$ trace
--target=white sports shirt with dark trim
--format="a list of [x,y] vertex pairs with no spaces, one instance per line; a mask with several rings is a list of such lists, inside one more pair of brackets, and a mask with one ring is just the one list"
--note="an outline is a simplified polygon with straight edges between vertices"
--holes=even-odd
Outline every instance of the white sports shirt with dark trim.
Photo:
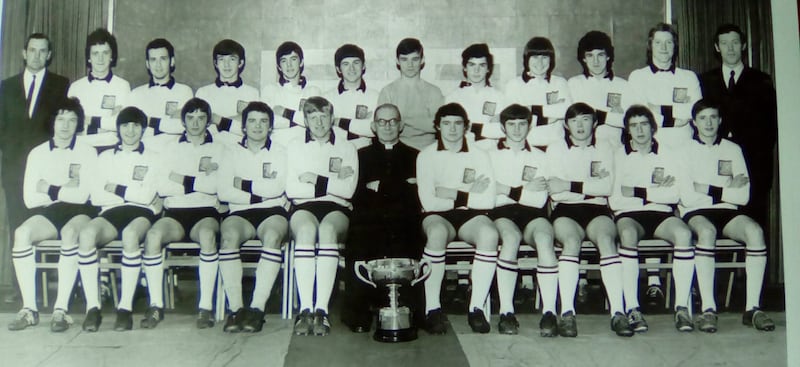
[[[90,194],[90,184],[94,178],[94,169],[97,159],[97,154],[95,148],[79,143],[73,138],[72,142],[66,148],[58,148],[52,139],[35,147],[28,155],[23,186],[23,199],[27,208],[46,207],[58,202],[77,204],[86,204]],[[38,182],[43,179],[49,183],[48,193],[41,193],[37,191]],[[77,186],[65,186],[71,182],[77,182]]]
[[[122,150],[119,146],[106,150],[99,155],[96,174],[92,181],[91,196],[92,205],[101,207],[100,214],[110,209],[124,205],[137,206],[151,210],[155,214],[160,214],[161,206],[156,204],[157,191],[161,181],[166,175],[162,167],[162,158],[145,148],[141,142],[137,150],[129,151]],[[116,184],[116,188],[114,192],[105,191],[106,183]]]
[[[347,208],[352,209],[351,199],[356,189],[359,171],[358,155],[354,145],[345,141],[333,134],[328,142],[322,143],[313,140],[308,133],[303,137],[292,141],[288,144],[287,151],[288,172],[286,182],[286,194],[294,205],[319,201],[330,201]],[[317,175],[317,181],[313,183],[301,182],[299,178],[304,172],[310,172]],[[346,178],[339,178],[339,173],[346,167],[351,167],[354,173]]]
[[550,176],[546,153],[535,147],[531,147],[526,141],[523,150],[515,151],[506,145],[506,138],[502,138],[496,143],[494,148],[488,151],[496,182],[510,187],[510,194],[496,194],[496,207],[514,204],[519,204],[530,207],[543,208],[546,204],[549,193],[545,190],[537,192],[525,189],[525,185],[537,177],[546,178]]
[[341,80],[337,87],[325,93],[324,97],[330,101],[334,107],[334,115],[340,119],[339,127],[347,132],[346,139],[355,145],[357,149],[364,147],[371,144],[371,139],[374,135],[371,129],[371,124],[374,112],[377,106],[378,94],[374,89],[367,88],[366,83],[362,80],[361,86],[353,90],[345,90]]
[[[165,179],[162,179],[158,190],[159,196],[165,197],[164,207],[168,209],[183,208],[196,208],[209,207],[219,209],[219,201],[217,197],[217,185],[219,181],[219,169],[226,164],[233,164],[222,159],[223,143],[214,140],[210,132],[206,134],[203,143],[197,146],[187,140],[185,133],[179,136],[171,136],[172,140],[162,150],[162,162],[164,166]],[[184,179],[182,183],[173,182],[168,177],[171,172],[183,175]],[[216,170],[210,167],[214,165],[218,166]]]
[[564,134],[563,124],[553,122],[560,119],[564,119],[566,110],[572,103],[572,97],[565,78],[552,74],[549,81],[541,78],[525,78],[527,81],[520,77],[509,80],[504,89],[507,103],[516,103],[530,108],[535,118],[528,139],[529,143],[534,146],[547,146],[553,142],[563,140]]
[[[220,200],[228,203],[231,214],[244,210],[262,208],[282,207],[288,210],[289,203],[285,193],[286,189],[286,180],[288,173],[286,149],[268,139],[264,146],[257,152],[253,152],[247,148],[247,141],[244,137],[240,143],[227,146],[223,153],[222,163],[218,175],[218,195]],[[235,176],[242,179],[241,187],[234,186]]]
[[[95,146],[106,146],[117,143],[116,126],[116,116],[114,110],[116,106],[129,106],[128,97],[131,91],[129,82],[124,79],[110,72],[105,79],[97,79],[90,75],[77,80],[70,85],[67,96],[78,98],[85,113],[85,129],[78,139],[83,143]],[[98,134],[98,129],[107,130]]]
[[[580,147],[572,144],[568,136],[563,140],[552,143],[546,151],[547,158],[551,168],[551,175],[570,182],[570,190],[550,195],[555,208],[559,203],[607,205],[607,197],[611,195],[614,177],[613,153],[611,147],[603,142],[593,142],[590,146]],[[603,176],[603,170],[607,172],[607,176]]]
[[[167,134],[176,135],[181,134],[184,130],[181,119],[181,111],[186,102],[194,96],[190,86],[176,82],[171,76],[169,82],[162,85],[155,84],[151,81],[132,90],[128,98],[129,104],[142,110],[148,117],[148,127],[145,131],[144,139],[145,143],[151,143],[153,135]],[[161,144],[169,142],[172,138],[167,138],[154,140]],[[148,145],[153,148],[161,149],[152,143]]]
[[[686,179],[680,154],[668,147],[659,145],[657,141],[653,141],[651,153],[643,154],[633,150],[629,144],[625,144],[616,150],[614,163],[615,175],[613,194],[609,198],[609,205],[616,215],[627,212],[640,211],[650,211],[672,213],[680,198],[680,190]],[[634,194],[631,198],[622,195],[622,186],[633,188]],[[672,186],[658,186],[670,175],[676,180]]]
[[210,104],[212,113],[222,116],[223,119],[219,125],[218,131],[228,131],[235,135],[240,139],[243,135],[242,128],[242,123],[239,116],[249,102],[260,101],[259,91],[254,87],[244,84],[240,78],[236,82],[230,83],[221,82],[218,78],[215,82],[201,87],[196,91],[195,96],[204,100]]
[[500,112],[508,105],[504,94],[497,89],[491,86],[477,86],[467,82],[462,81],[458,88],[449,93],[445,98],[445,103],[458,103],[466,110],[470,123],[470,132],[467,134],[467,138],[474,141],[485,139],[491,139],[495,141],[505,136],[499,121]]
[[623,78],[616,75],[598,78],[581,74],[568,79],[568,85],[574,103],[581,102],[586,103],[596,110],[599,123],[595,134],[598,139],[604,139],[615,146],[620,146],[623,124],[624,113],[631,105],[642,102],[631,92],[628,82]]

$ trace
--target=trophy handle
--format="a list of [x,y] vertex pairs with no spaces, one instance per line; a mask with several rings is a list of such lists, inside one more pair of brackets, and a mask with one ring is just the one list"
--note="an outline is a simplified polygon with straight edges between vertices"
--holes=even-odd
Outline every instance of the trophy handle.
[[369,270],[366,265],[366,262],[362,260],[363,261],[356,261],[354,265],[354,270],[357,277],[362,281],[373,286],[373,287],[377,288],[377,285],[371,279],[367,279],[362,273],[362,269],[366,271],[367,271],[367,277],[371,277],[369,273]]
[[416,279],[412,280],[411,284],[409,285],[413,286],[420,282],[426,280],[430,276],[431,270],[431,265],[428,259],[422,258],[419,262],[420,276]]

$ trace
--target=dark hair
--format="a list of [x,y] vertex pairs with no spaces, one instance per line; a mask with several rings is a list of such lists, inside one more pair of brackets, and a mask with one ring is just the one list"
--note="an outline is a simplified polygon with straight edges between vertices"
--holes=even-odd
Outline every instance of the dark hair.
[[184,121],[187,114],[195,111],[200,110],[207,115],[207,122],[211,119],[212,113],[211,108],[208,102],[203,99],[194,97],[188,100],[184,105],[181,110],[181,120]]
[[[466,68],[469,59],[476,58],[486,58],[488,69],[486,76],[486,85],[490,87],[490,80],[493,70],[493,56],[490,52],[488,45],[484,43],[478,44],[473,44],[464,49],[461,55],[462,61],[462,67]],[[463,71],[465,78],[467,75],[466,71]]]
[[653,134],[657,131],[658,125],[652,112],[647,106],[637,104],[629,107],[626,111],[623,117],[623,131],[622,138],[624,143],[630,141],[631,137],[628,131],[629,125],[629,121],[634,117],[640,116],[646,118],[648,123],[651,127]]
[[[405,38],[398,43],[396,50],[396,60],[402,55],[407,55],[416,52],[418,52],[421,58],[424,58],[424,49],[421,43],[418,39],[414,38]],[[423,61],[420,66],[421,71],[425,65]],[[397,69],[400,70],[399,64],[396,64]]]
[[647,65],[654,66],[652,60],[652,42],[654,38],[656,32],[667,32],[671,34],[673,38],[673,43],[674,47],[673,50],[672,65],[675,65],[679,54],[679,46],[678,33],[672,25],[664,23],[658,23],[655,27],[651,28],[648,34],[647,47],[647,54],[646,52],[647,60]]
[[91,46],[97,45],[108,44],[111,50],[111,58],[110,67],[115,67],[118,57],[118,50],[116,38],[104,28],[98,28],[87,36],[85,49],[86,67],[91,69],[91,64],[89,63]]
[[296,43],[291,41],[288,41],[283,43],[277,48],[276,53],[276,67],[279,77],[279,83],[282,85],[289,81],[283,78],[283,74],[280,69],[280,61],[283,56],[289,55],[293,52],[297,54],[301,61],[299,73],[302,76],[304,70],[304,66],[302,62],[304,60],[304,56],[302,48]]
[[[145,60],[149,62],[149,50],[154,49],[165,48],[167,51],[170,59],[174,59],[175,54],[173,45],[165,39],[161,38],[158,38],[153,40],[148,43],[145,49]],[[170,72],[175,72],[175,66],[171,62],[170,67]],[[147,73],[150,73],[149,69]]]
[[42,39],[48,42],[48,50],[52,52],[53,50],[52,44],[50,40],[46,34],[40,33],[36,32],[38,33],[33,33],[28,36],[25,43],[25,48],[26,50],[29,44],[32,39]]
[[699,99],[693,106],[691,111],[692,119],[696,118],[697,114],[706,109],[711,108],[716,109],[720,113],[720,117],[722,117],[721,113],[721,107],[720,103],[715,100],[711,99]]
[[[714,45],[718,47],[719,37],[721,35],[733,32],[737,33],[742,44],[742,45],[746,44],[746,36],[738,25],[728,23],[719,26],[716,31],[713,41]],[[746,54],[747,50],[746,48],[742,50],[742,59],[746,59]],[[715,50],[714,54],[717,59],[721,59],[720,53]]]
[[505,123],[509,120],[525,119],[530,125],[532,121],[532,114],[529,108],[526,107],[519,104],[512,104],[503,109],[500,114],[500,119],[501,123],[505,128]]
[[[338,48],[335,52],[334,59],[335,63],[335,67],[338,69],[340,66],[341,61],[345,58],[351,57],[355,57],[361,60],[363,66],[365,62],[365,54],[363,50],[359,47],[353,44],[345,44]],[[336,72],[338,77],[341,79],[342,75],[338,70]],[[362,71],[362,75],[366,72],[365,67]]]
[[613,72],[612,67],[614,59],[614,48],[611,39],[606,33],[597,30],[586,33],[579,41],[577,51],[577,58],[583,69],[583,74],[588,77],[591,75],[585,62],[585,54],[593,50],[603,50],[608,57],[607,68],[609,75],[613,76]]
[[585,114],[591,115],[594,121],[598,120],[597,119],[596,112],[591,106],[587,104],[582,102],[578,102],[573,104],[568,107],[565,113],[565,120],[568,120],[577,116],[582,115],[587,115]]
[[229,39],[224,39],[215,45],[212,51],[212,63],[214,66],[215,71],[219,72],[216,65],[216,60],[218,56],[237,55],[242,63],[242,64],[239,68],[239,74],[244,70],[246,63],[246,56],[244,47],[236,41]]
[[373,114],[373,121],[375,121],[377,116],[377,112],[380,110],[385,109],[393,109],[396,113],[398,117],[399,120],[402,120],[402,116],[399,108],[395,105],[391,103],[385,103],[376,107]]
[[247,118],[251,112],[259,112],[266,113],[269,118],[269,125],[271,129],[274,123],[274,113],[270,106],[263,102],[257,101],[253,101],[248,103],[242,111],[242,120],[243,128],[246,124]]
[[530,39],[525,46],[523,53],[523,63],[524,69],[523,74],[528,74],[530,70],[529,65],[529,60],[531,56],[539,56],[537,55],[548,56],[550,59],[550,64],[547,71],[546,79],[549,81],[551,74],[555,67],[556,60],[554,47],[549,39],[542,37],[535,37]]
[[324,98],[319,96],[314,96],[307,99],[303,106],[303,110],[304,116],[314,112],[320,112],[329,113],[332,117],[334,112],[334,107],[331,102]]
[[69,98],[63,98],[58,100],[54,106],[50,117],[50,128],[54,130],[54,125],[56,117],[61,114],[67,112],[72,112],[77,115],[78,123],[76,128],[76,132],[80,132],[84,130],[85,112],[77,97],[71,97]]
[[463,107],[458,103],[453,102],[442,106],[437,110],[433,123],[436,130],[438,130],[441,122],[441,118],[445,116],[458,116],[463,118],[465,126],[469,124],[469,119],[467,113]]
[[120,125],[131,122],[137,123],[141,125],[143,131],[147,128],[148,118],[144,112],[138,108],[133,106],[129,106],[122,109],[117,116],[116,120],[117,136],[121,142],[121,138],[119,130]]

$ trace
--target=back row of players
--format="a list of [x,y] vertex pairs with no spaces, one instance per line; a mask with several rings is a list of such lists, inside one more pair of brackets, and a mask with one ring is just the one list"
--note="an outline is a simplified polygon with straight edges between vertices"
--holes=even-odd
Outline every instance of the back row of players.
[[[350,200],[354,192],[416,191],[423,211],[422,228],[427,240],[422,256],[432,263],[432,275],[425,283],[424,327],[431,333],[444,333],[447,322],[439,304],[446,243],[457,237],[477,246],[468,319],[474,332],[491,330],[482,308],[496,271],[501,295],[500,333],[517,333],[518,327],[511,300],[516,282],[516,251],[521,240],[536,246],[539,258],[538,278],[543,304],[541,335],[577,336],[574,305],[581,242],[586,236],[601,252],[601,274],[609,297],[612,330],[626,337],[648,329],[637,302],[638,263],[636,250],[638,239],[655,236],[675,244],[676,327],[684,332],[695,328],[687,304],[696,266],[704,312],[695,319],[701,331],[716,331],[716,307],[713,297],[713,250],[717,232],[747,243],[747,310],[742,321],[764,331],[775,325],[758,307],[767,253],[759,224],[736,210],[749,198],[749,179],[741,149],[721,135],[719,105],[701,100],[695,74],[674,67],[674,31],[664,25],[652,35],[652,70],[636,70],[630,78],[648,80],[639,94],[609,71],[614,52],[607,35],[592,31],[581,40],[585,72],[570,89],[553,74],[554,47],[545,38],[534,38],[525,46],[523,78],[508,83],[505,97],[488,85],[492,62],[486,45],[470,45],[462,56],[466,81],[446,105],[436,87],[418,78],[425,61],[419,40],[405,39],[398,45],[397,60],[402,77],[384,88],[373,112],[364,80],[364,51],[350,44],[336,51],[336,66],[343,79],[330,100],[315,96],[302,74],[302,49],[290,42],[279,47],[276,57],[282,81],[262,91],[261,98],[273,102],[275,111],[256,98],[238,98],[248,90],[239,77],[244,65],[244,48],[230,40],[221,41],[213,52],[218,81],[181,101],[171,95],[183,89],[171,76],[175,56],[168,42],[155,39],[146,50],[151,83],[125,95],[125,82],[109,72],[117,51],[113,37],[102,29],[90,35],[86,53],[91,75],[74,83],[69,92],[85,103],[67,99],[53,114],[53,138],[30,153],[25,179],[25,204],[39,211],[15,231],[14,260],[25,307],[9,327],[17,330],[37,323],[32,243],[60,235],[64,244],[59,267],[59,294],[51,327],[56,331],[68,328],[67,298],[80,268],[88,305],[83,329],[97,331],[101,321],[97,292],[97,248],[120,236],[123,243],[123,283],[115,330],[132,329],[131,303],[141,263],[148,279],[151,303],[140,326],[154,328],[163,317],[161,247],[188,238],[201,244],[199,327],[213,326],[210,298],[218,266],[231,309],[225,331],[258,331],[263,323],[263,307],[281,263],[280,247],[290,229],[295,242],[295,266],[301,309],[295,324],[295,333],[326,335],[330,329],[327,311],[339,258],[339,245],[345,242],[353,207]],[[258,237],[264,243],[252,305],[243,308],[238,247],[246,240]],[[411,157],[407,176],[397,182],[396,154]],[[604,100],[596,108],[570,98],[581,93]],[[115,144],[94,161],[94,149],[83,148],[82,141],[95,145]],[[355,329],[367,327],[363,316],[355,315],[348,324]],[[562,309],[560,322],[555,315],[556,292],[560,289]],[[673,148],[679,146],[693,159],[685,165]],[[673,72],[661,74],[654,68],[661,63]],[[633,96],[647,96],[648,105],[639,105]],[[364,171],[364,162],[387,167]],[[554,241],[564,247],[556,262]],[[86,202],[101,208],[96,219]],[[123,88],[119,94],[109,93],[115,82]],[[692,230],[697,234],[697,249],[692,248]],[[684,221],[672,214],[675,204]],[[216,245],[217,231],[221,233],[220,250]],[[622,246],[617,255],[617,232]],[[376,160],[374,150],[385,151]],[[676,85],[662,89],[657,83]]]

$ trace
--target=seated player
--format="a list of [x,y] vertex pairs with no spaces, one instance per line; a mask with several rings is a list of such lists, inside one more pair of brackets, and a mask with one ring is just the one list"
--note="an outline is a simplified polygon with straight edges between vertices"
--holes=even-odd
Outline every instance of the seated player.
[[678,208],[680,214],[697,237],[695,266],[703,313],[697,317],[696,325],[699,330],[706,332],[715,332],[717,328],[716,304],[714,298],[714,287],[715,265],[714,251],[717,238],[724,237],[743,242],[746,246],[745,268],[746,276],[746,305],[742,320],[743,324],[764,331],[773,331],[776,325],[767,314],[760,310],[760,298],[767,257],[763,231],[759,224],[739,210],[748,203],[750,190],[748,171],[740,146],[724,138],[720,131],[725,131],[718,103],[701,99],[692,107],[692,125],[695,131],[694,138],[685,148],[685,160],[688,166],[688,186]]
[[476,250],[471,273],[472,291],[468,312],[468,322],[473,332],[488,333],[491,327],[485,315],[484,307],[495,272],[497,257],[498,234],[493,222],[486,214],[494,207],[496,192],[495,182],[490,159],[487,153],[470,145],[465,136],[470,127],[466,111],[458,104],[452,103],[441,106],[435,114],[434,127],[438,133],[437,141],[421,151],[417,160],[418,193],[423,210],[422,228],[427,240],[422,256],[431,263],[431,274],[425,281],[426,316],[425,329],[429,334],[444,334],[447,330],[447,319],[440,306],[440,293],[445,271],[445,256],[447,244],[457,238],[475,246]]
[[[118,113],[116,126],[119,142],[115,147],[104,151],[98,158],[97,168],[90,192],[92,204],[100,207],[99,216],[91,220],[79,233],[79,268],[86,301],[87,314],[83,324],[83,331],[96,332],[102,321],[98,293],[98,263],[97,248],[101,248],[117,238],[122,240],[122,287],[114,329],[118,331],[132,330],[132,301],[138,283],[142,260],[140,246],[149,228],[161,211],[163,202],[157,197],[158,183],[162,174],[158,157],[145,147],[141,140],[147,125],[147,117],[139,108],[127,107]],[[145,318],[163,319],[163,314],[159,309],[151,308]]]
[[557,335],[556,298],[558,282],[558,268],[553,245],[554,237],[553,228],[548,219],[546,205],[548,197],[546,178],[548,174],[546,156],[544,152],[528,144],[527,139],[532,118],[530,110],[522,105],[514,104],[502,110],[499,115],[505,137],[496,142],[496,148],[489,151],[497,189],[496,206],[489,215],[494,220],[502,245],[497,262],[497,281],[500,300],[500,321],[498,327],[501,334],[517,334],[519,325],[514,314],[513,297],[517,281],[517,254],[521,240],[536,246],[538,259],[537,272],[538,287],[542,298],[542,318],[540,322],[540,335],[549,337]]
[[582,241],[586,238],[596,246],[600,255],[601,276],[607,294],[611,317],[611,328],[618,336],[632,336],[633,332],[623,311],[622,278],[621,264],[616,248],[616,230],[610,210],[607,205],[607,198],[611,193],[614,180],[613,171],[613,154],[609,146],[595,141],[594,134],[597,123],[595,111],[586,103],[575,103],[568,108],[565,115],[566,125],[565,139],[550,145],[546,151],[553,176],[548,178],[548,186],[554,208],[551,214],[556,239],[563,247],[559,260],[559,287],[562,311],[558,328],[560,336],[577,337],[577,326],[574,305],[579,266],[579,257]]
[[338,117],[334,123],[347,132],[346,136],[348,141],[352,142],[358,149],[370,144],[374,135],[371,129],[372,122],[371,115],[377,105],[378,93],[372,88],[368,88],[363,76],[366,71],[364,50],[357,46],[352,44],[345,44],[338,48],[334,55],[335,67],[340,80],[336,88],[326,92],[325,96],[336,108]]
[[73,320],[67,315],[70,298],[78,271],[78,233],[97,211],[88,203],[89,193],[89,183],[92,178],[91,172],[97,157],[95,149],[75,141],[76,133],[82,131],[84,126],[84,111],[76,98],[69,98],[55,103],[51,118],[52,136],[50,140],[35,147],[28,155],[23,186],[23,199],[26,206],[34,214],[15,230],[12,256],[17,279],[22,296],[23,308],[8,326],[9,330],[20,330],[38,324],[39,317],[36,302],[36,286],[35,243],[43,240],[62,239],[58,269],[58,293],[51,322],[51,330],[55,332],[66,331]]
[[294,332],[298,335],[327,335],[331,331],[328,310],[329,302],[335,281],[339,260],[339,244],[345,241],[352,207],[350,200],[355,190],[358,177],[358,162],[357,151],[353,145],[335,136],[332,130],[333,106],[325,98],[311,97],[304,103],[303,112],[307,123],[305,136],[290,142],[288,148],[288,168],[286,192],[293,205],[290,221],[290,229],[295,241],[295,272],[300,302],[300,312],[294,324]]
[[[287,213],[288,201],[285,195],[285,186],[287,171],[285,150],[271,141],[270,136],[274,116],[271,108],[262,102],[250,102],[242,111],[245,135],[240,144],[229,146],[224,155],[219,175],[219,199],[229,203],[230,212],[222,222],[219,270],[231,312],[227,318],[223,330],[227,332],[256,332],[262,329],[265,306],[282,263],[281,247],[288,231]],[[256,270],[256,281],[250,306],[244,309],[242,297],[242,265],[238,249],[244,242],[256,238],[261,239],[262,247],[260,257]]]
[[[212,301],[217,271],[216,237],[219,231],[217,189],[217,179],[223,146],[213,138],[207,129],[212,112],[208,103],[202,99],[192,98],[183,105],[180,114],[185,132],[178,137],[174,136],[161,150],[166,158],[162,160],[165,174],[158,186],[159,195],[164,198],[164,216],[156,221],[147,232],[142,260],[144,271],[148,284],[150,307],[145,314],[149,316],[162,315],[164,311],[163,288],[164,268],[162,250],[168,243],[188,240],[200,244],[199,281],[199,308],[196,324],[198,328],[213,327]],[[140,322],[141,328],[155,328],[162,319],[147,316]]]
[[632,329],[636,332],[648,331],[648,325],[639,308],[638,294],[639,270],[638,248],[639,240],[654,238],[666,240],[673,245],[673,275],[675,282],[675,315],[676,327],[681,331],[692,331],[692,326],[689,311],[689,296],[694,273],[694,253],[691,240],[691,232],[684,222],[672,213],[680,198],[680,181],[685,179],[679,154],[668,147],[660,145],[653,137],[657,129],[657,124],[651,111],[643,105],[634,105],[627,110],[623,118],[624,128],[624,143],[616,152],[614,160],[615,176],[614,190],[609,199],[609,205],[614,212],[620,241],[619,253],[622,264],[622,281],[626,313]]

